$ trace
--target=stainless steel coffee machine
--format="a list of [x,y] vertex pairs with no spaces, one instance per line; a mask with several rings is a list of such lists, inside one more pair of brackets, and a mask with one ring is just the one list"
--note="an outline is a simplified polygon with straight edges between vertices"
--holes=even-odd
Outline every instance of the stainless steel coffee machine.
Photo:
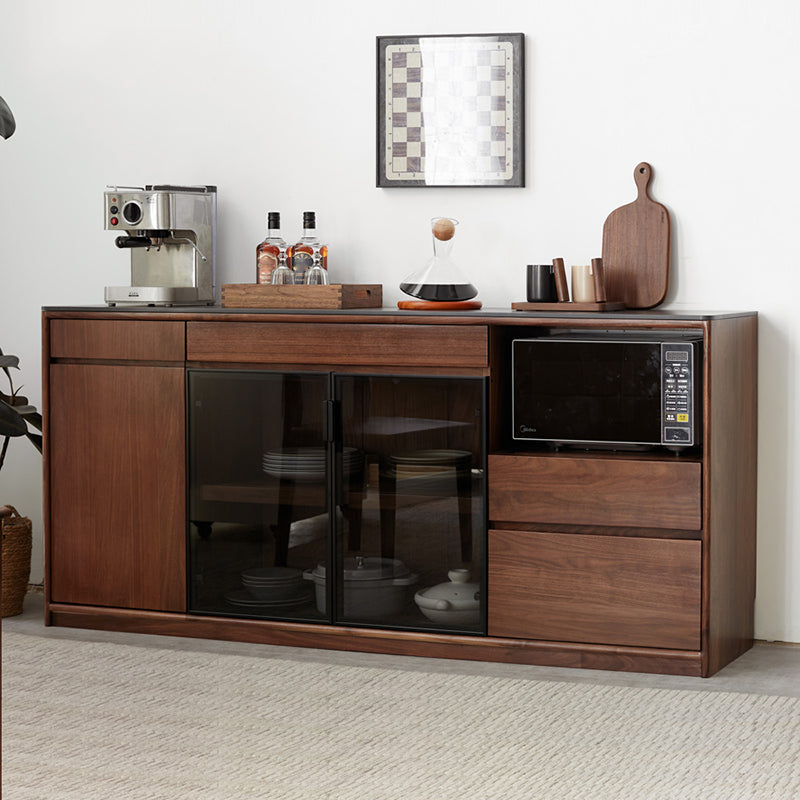
[[141,305],[164,306],[194,304],[212,305],[214,301],[214,281],[216,234],[216,186],[148,185],[144,187],[108,187],[105,193],[105,229],[123,232],[115,241],[117,247],[131,250],[131,286],[105,288],[105,302],[110,305]]

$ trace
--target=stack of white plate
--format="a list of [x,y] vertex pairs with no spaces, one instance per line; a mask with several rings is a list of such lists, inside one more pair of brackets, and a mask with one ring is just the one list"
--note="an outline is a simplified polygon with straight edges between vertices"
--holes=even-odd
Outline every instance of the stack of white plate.
[[[326,472],[326,453],[324,447],[288,447],[271,450],[263,454],[262,461],[262,467],[264,472],[272,477],[281,478],[302,482],[315,482],[324,480]],[[342,455],[344,476],[348,476],[363,467],[364,456],[362,452],[352,447],[344,447]]]
[[311,599],[307,584],[304,583],[301,570],[287,567],[264,567],[245,570],[240,574],[244,589],[230,592],[226,595],[226,600],[232,605],[273,611],[286,610],[307,604]]
[[388,460],[399,465],[405,465],[425,467],[454,467],[460,469],[467,468],[471,465],[472,455],[470,451],[443,449],[430,449],[388,455]]
[[241,574],[242,585],[257,599],[264,600],[282,600],[296,596],[304,585],[301,571],[290,567],[262,567],[245,570]]
[[226,601],[231,605],[244,608],[248,608],[274,614],[291,610],[310,604],[312,597],[310,592],[304,591],[296,597],[288,598],[281,600],[263,600],[256,598],[246,589],[230,591],[225,596]]

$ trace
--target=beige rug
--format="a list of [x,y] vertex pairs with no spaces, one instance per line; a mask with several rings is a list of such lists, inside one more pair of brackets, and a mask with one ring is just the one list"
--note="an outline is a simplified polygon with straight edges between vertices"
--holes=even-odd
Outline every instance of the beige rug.
[[71,640],[3,632],[2,797],[6,800],[237,800],[244,797],[265,800],[591,800],[795,799],[800,797],[800,699],[735,693],[623,687],[450,674],[329,664],[316,661],[246,655],[215,655],[172,646],[169,639],[160,647]]

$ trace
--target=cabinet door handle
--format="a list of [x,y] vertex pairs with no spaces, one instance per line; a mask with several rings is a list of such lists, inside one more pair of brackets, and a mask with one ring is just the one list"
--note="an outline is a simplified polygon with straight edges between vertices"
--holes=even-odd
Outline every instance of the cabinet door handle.
[[333,400],[324,400],[322,412],[323,426],[323,440],[327,442],[334,442],[338,437],[339,430],[337,410],[338,403]]

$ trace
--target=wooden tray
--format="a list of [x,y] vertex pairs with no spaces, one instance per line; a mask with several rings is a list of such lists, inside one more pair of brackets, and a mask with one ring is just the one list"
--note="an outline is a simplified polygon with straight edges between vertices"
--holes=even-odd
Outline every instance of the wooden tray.
[[625,308],[624,302],[561,302],[539,303],[518,302],[511,305],[512,310],[527,311],[554,311],[556,312],[593,311],[601,312],[619,310]]
[[482,302],[477,300],[455,301],[431,301],[409,300],[402,300],[397,303],[398,308],[402,310],[454,311],[461,310],[477,310],[482,308]]
[[232,308],[299,308],[322,309],[374,308],[382,308],[382,284],[333,284],[322,286],[254,284],[223,284],[221,290],[221,306]]

